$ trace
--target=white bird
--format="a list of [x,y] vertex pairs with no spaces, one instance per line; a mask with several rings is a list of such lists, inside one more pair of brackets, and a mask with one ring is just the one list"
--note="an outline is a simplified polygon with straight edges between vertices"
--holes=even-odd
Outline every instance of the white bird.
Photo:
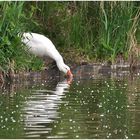
[[37,56],[38,56],[42,57],[47,56],[56,61],[57,66],[59,69],[61,71],[67,75],[68,77],[72,77],[73,76],[71,71],[69,67],[70,66],[67,66],[64,62],[62,57],[58,51],[55,47],[51,40],[46,37],[43,35],[35,33],[23,33],[21,41],[28,47],[29,47],[29,52]]

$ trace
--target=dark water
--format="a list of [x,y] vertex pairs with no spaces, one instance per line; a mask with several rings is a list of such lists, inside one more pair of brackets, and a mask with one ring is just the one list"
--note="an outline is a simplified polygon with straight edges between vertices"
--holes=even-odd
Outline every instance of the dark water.
[[109,138],[115,138],[119,139],[124,138],[140,138],[140,78],[139,73],[132,75],[128,73],[107,73],[95,75],[95,72],[90,68],[82,71],[81,68],[74,70],[75,77],[70,85],[67,82],[67,80],[61,77],[49,78],[38,74],[34,74],[29,78],[22,80],[24,81],[17,80],[12,84],[2,85],[0,92],[0,138],[54,138],[60,138],[64,139],[68,138],[72,139],[79,138],[89,139],[102,138],[100,139]]

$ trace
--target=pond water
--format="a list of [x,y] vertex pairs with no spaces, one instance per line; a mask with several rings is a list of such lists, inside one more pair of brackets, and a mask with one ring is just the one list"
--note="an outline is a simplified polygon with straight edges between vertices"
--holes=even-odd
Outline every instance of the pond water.
[[140,138],[140,77],[138,72],[132,75],[128,72],[108,73],[104,72],[96,75],[94,70],[92,68],[86,69],[80,67],[74,70],[73,72],[75,76],[70,84],[61,76],[52,77],[48,77],[44,74],[35,73],[31,75],[27,78],[22,81],[18,79],[11,84],[3,85],[0,91],[0,138],[29,138],[33,139],[35,138],[42,139],[46,138],[73,139],[79,138],[88,139],[93,139],[98,138],[102,139],[109,138],[117,139],[128,138]]

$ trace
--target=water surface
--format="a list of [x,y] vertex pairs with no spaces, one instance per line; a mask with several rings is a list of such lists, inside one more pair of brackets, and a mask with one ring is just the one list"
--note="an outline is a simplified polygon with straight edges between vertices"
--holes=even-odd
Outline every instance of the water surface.
[[70,138],[76,138],[93,139],[98,138],[102,139],[107,138],[115,138],[119,139],[124,138],[140,138],[140,77],[138,72],[133,75],[129,73],[103,73],[96,75],[92,68],[83,69],[79,66],[74,72],[75,77],[70,85],[68,84],[67,80],[62,77],[58,76],[54,78],[47,77],[46,75],[34,74],[28,78],[22,81],[18,80],[12,84],[2,85],[0,92],[0,138],[46,138],[63,138],[61,139]]

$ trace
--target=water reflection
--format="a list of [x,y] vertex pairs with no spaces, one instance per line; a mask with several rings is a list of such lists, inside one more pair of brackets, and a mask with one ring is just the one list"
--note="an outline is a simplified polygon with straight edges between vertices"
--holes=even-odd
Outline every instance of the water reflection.
[[71,79],[66,80],[59,76],[52,77],[48,77],[45,71],[44,74],[39,73],[31,74],[25,81],[19,80],[12,84],[3,85],[0,91],[0,138],[34,138],[62,138],[60,139],[69,138],[85,138],[83,139],[89,138],[93,139],[98,138],[102,139],[107,138],[140,138],[140,124],[139,126],[140,118],[140,81],[139,72],[132,75],[126,73],[126,72],[119,73],[114,73],[110,72],[108,75],[104,74],[104,70],[99,70],[100,74],[96,73],[93,67],[80,66],[82,67],[75,69],[74,74],[74,78],[71,85]]
[[32,96],[28,97],[28,98],[25,105],[24,106],[24,119],[26,135],[28,137],[37,137],[41,138],[42,137],[41,135],[49,133],[52,129],[54,121],[59,118],[59,114],[58,110],[60,106],[60,105],[64,103],[63,98],[65,98],[65,95],[69,88],[72,79],[69,80],[65,79],[64,81],[60,82],[57,84],[55,89],[53,90],[44,89],[42,90],[33,90],[32,92]]

